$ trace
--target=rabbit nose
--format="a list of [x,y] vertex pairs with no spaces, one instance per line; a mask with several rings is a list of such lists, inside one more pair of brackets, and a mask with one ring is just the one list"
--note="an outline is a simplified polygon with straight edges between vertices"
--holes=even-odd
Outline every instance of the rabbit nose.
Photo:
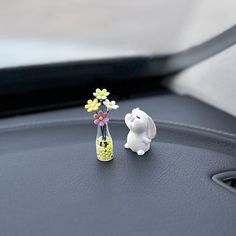
[[128,112],[125,116],[125,120],[129,121],[128,120],[130,121],[131,117],[131,116],[130,112],[129,114]]

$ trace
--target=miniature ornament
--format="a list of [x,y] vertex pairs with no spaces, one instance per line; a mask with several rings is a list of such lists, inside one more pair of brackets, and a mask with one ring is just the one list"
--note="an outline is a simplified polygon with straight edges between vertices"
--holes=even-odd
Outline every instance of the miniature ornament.
[[143,111],[138,108],[134,108],[131,113],[126,114],[125,118],[125,122],[127,126],[130,130],[127,137],[127,141],[124,147],[131,150],[139,155],[144,155],[150,148],[150,144],[152,139],[155,138],[156,134],[156,126],[154,122],[150,116],[149,116]]
[[92,94],[96,97],[95,98],[94,100],[88,100],[86,106],[85,104],[85,109],[89,112],[94,112],[93,118],[94,120],[94,124],[97,125],[96,147],[97,160],[105,162],[113,159],[113,143],[112,138],[110,134],[108,125],[109,119],[109,115],[110,111],[119,108],[115,101],[109,101],[107,98],[110,93],[105,89],[101,89],[97,88],[95,92]]

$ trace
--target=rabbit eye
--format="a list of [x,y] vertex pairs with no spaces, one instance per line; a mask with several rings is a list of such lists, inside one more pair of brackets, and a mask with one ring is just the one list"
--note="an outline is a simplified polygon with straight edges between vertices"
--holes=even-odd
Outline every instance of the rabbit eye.
[[139,119],[141,118],[139,116],[135,116]]

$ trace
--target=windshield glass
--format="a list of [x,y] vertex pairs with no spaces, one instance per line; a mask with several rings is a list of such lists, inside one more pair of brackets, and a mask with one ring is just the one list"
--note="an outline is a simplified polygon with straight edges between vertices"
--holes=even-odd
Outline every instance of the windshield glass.
[[42,0],[23,1],[11,0],[7,1],[1,1],[0,14],[0,68],[15,66],[50,63],[55,62],[127,56],[153,54],[162,55],[181,51],[199,44],[221,33],[235,24],[235,16],[236,2],[233,0],[227,0],[223,2],[210,0],[177,0],[173,1],[167,0],[152,0],[140,1],[128,0],[124,1],[88,0],[52,0],[48,1]]

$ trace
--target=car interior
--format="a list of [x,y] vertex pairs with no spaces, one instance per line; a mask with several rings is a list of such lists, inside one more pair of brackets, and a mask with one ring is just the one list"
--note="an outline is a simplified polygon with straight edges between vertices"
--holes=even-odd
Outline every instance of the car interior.
[[[108,235],[147,236],[151,235],[170,236],[236,236],[236,231],[236,50],[235,1],[227,0],[223,2],[187,0],[108,1],[80,0],[40,1],[0,1],[0,169],[0,228],[2,236],[43,236]],[[97,128],[90,113],[86,112],[84,106],[97,88],[107,89],[120,107],[109,114],[109,129],[113,140],[114,160],[107,162],[97,161],[95,143]],[[124,148],[129,131],[124,117],[135,108],[139,108],[146,112],[154,121],[157,131],[156,137],[152,140],[150,149],[142,156]]]

